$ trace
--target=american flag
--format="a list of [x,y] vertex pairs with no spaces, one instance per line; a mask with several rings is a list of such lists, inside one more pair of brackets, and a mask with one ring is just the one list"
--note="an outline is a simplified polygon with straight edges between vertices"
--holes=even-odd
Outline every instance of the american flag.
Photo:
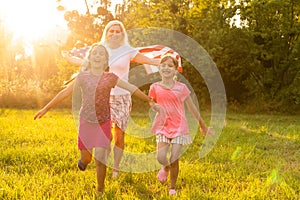
[[[170,48],[166,46],[160,45],[151,45],[153,46],[140,47],[136,48],[139,52],[146,56],[150,58],[159,59],[164,55],[169,54],[173,56],[177,59],[178,63],[178,72],[182,72],[183,71],[181,62],[181,58],[179,54],[177,52]],[[70,50],[69,52],[72,56],[84,59],[84,58],[90,47],[91,46],[85,46],[87,47],[78,48]],[[147,73],[149,74],[154,73],[158,71],[157,66],[150,65],[146,64],[144,64],[144,67]]]
[[71,50],[68,51],[71,55],[79,58],[84,59],[86,54],[90,48],[90,46],[84,46],[86,47],[79,48],[75,48]]
[[[139,52],[150,58],[159,59],[164,55],[169,54],[173,56],[177,59],[178,63],[178,71],[181,72],[182,72],[182,68],[181,59],[180,55],[175,51],[172,49],[166,46],[160,45],[151,45],[153,46],[140,47],[136,48],[140,51]],[[153,73],[158,71],[157,67],[152,65],[144,64],[145,69],[148,74]]]

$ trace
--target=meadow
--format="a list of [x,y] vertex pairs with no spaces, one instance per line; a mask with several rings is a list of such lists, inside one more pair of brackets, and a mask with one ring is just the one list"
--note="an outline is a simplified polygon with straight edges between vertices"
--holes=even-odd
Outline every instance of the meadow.
[[[156,178],[158,170],[150,170],[144,172],[148,160],[142,162],[145,166],[141,165],[139,169],[131,169],[129,165],[117,180],[111,178],[112,170],[108,167],[106,182],[106,193],[102,196],[96,196],[96,174],[94,161],[90,164],[85,172],[81,172],[77,168],[79,153],[77,149],[77,133],[76,122],[70,110],[66,109],[52,110],[40,120],[34,121],[33,117],[36,110],[0,109],[0,199],[8,200],[13,199],[77,199],[215,199],[283,199],[300,199],[300,116],[266,115],[256,115],[228,113],[226,117],[226,125],[212,151],[205,157],[198,156],[204,139],[198,131],[192,143],[183,154],[180,161],[180,170],[177,187],[178,194],[176,198],[168,196],[168,184],[160,184]],[[126,137],[126,151],[149,154],[155,150],[155,141],[146,129],[138,130],[129,126],[128,131],[133,135]],[[140,112],[132,112],[132,118],[139,124],[148,123],[150,117]],[[209,120],[209,113],[203,114],[205,120]],[[135,137],[142,134],[146,139]],[[157,164],[152,165],[156,169]]]

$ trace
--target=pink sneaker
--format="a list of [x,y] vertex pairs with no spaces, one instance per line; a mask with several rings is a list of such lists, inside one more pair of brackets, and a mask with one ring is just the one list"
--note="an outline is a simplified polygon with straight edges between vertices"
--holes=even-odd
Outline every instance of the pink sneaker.
[[159,171],[157,176],[158,180],[162,183],[165,183],[168,177],[169,172],[164,170],[163,166]]
[[170,189],[169,191],[169,195],[176,195],[176,190],[174,189]]
[[119,172],[117,171],[113,171],[112,176],[113,179],[117,179],[119,176]]

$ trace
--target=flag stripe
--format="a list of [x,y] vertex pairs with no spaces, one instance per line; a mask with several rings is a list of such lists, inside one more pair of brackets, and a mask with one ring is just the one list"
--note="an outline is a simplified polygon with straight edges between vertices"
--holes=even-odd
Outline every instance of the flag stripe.
[[[166,46],[160,45],[151,45],[153,46],[139,47],[137,48],[139,52],[146,56],[150,58],[160,59],[163,55],[167,54],[171,54],[172,55],[177,59],[178,63],[178,71],[181,72],[182,72],[182,68],[181,59],[180,55],[175,51],[172,49]],[[73,56],[78,57],[83,59],[88,51],[90,47],[91,46],[87,46],[82,48],[77,49],[73,49],[68,52]],[[153,69],[154,69],[157,67],[155,66],[146,65],[149,67]],[[158,70],[151,71],[147,72],[148,73],[153,73]]]

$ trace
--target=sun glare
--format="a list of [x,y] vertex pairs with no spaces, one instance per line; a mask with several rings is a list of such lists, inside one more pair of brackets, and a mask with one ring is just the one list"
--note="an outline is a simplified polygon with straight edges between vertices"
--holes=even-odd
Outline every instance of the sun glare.
[[[53,41],[62,43],[66,38],[68,34],[66,22],[63,17],[64,13],[57,10],[58,3],[54,0],[0,0],[0,22],[3,21],[6,29],[13,32],[15,39],[20,38],[26,39],[28,41],[35,41],[40,39],[44,39],[48,41]],[[62,0],[63,6],[70,10],[77,10],[81,13],[85,13],[86,11],[85,1],[81,0]],[[122,2],[122,0],[111,0],[112,4],[111,9],[113,13],[115,5]],[[87,0],[87,4],[91,5],[94,0]]]
[[28,0],[14,0],[2,2],[0,6],[1,16],[4,20],[5,27],[12,31],[14,33],[14,37],[22,37],[30,40],[34,40],[42,38],[47,36],[55,27],[59,26],[63,26],[64,20],[63,15],[56,10],[55,1]]

